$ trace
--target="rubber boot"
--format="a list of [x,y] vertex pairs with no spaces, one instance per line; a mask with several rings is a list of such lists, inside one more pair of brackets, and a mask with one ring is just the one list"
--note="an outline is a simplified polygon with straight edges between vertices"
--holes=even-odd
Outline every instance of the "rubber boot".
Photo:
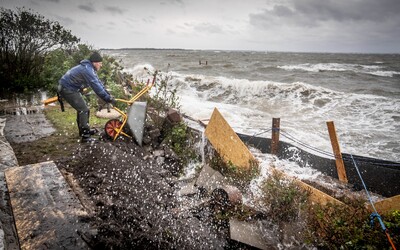
[[93,128],[89,130],[89,134],[92,135],[94,135],[98,133],[99,131],[95,128]]
[[94,143],[98,142],[98,140],[94,138],[91,137],[90,130],[88,131],[89,130],[85,130],[82,135],[81,139],[81,143]]

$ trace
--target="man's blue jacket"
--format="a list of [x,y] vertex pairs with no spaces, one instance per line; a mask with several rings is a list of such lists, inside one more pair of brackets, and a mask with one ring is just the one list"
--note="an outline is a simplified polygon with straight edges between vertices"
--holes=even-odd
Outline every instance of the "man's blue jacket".
[[99,79],[96,73],[91,61],[85,59],[80,62],[80,64],[70,69],[58,82],[65,88],[74,91],[79,91],[90,86],[98,96],[106,102],[111,102],[112,97],[107,91],[104,86]]

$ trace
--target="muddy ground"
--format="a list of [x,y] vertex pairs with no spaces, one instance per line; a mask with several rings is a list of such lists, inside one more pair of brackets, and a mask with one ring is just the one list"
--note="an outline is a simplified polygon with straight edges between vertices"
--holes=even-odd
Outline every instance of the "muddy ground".
[[[87,144],[79,143],[78,138],[61,137],[55,132],[49,135],[32,139],[21,143],[12,133],[8,133],[7,138],[10,142],[18,159],[19,165],[23,165],[53,160],[61,171],[71,180],[75,181],[80,192],[79,196],[84,206],[88,210],[89,216],[82,219],[90,224],[91,229],[77,233],[94,249],[249,249],[245,246],[230,240],[227,225],[215,220],[214,211],[207,205],[195,206],[187,205],[202,199],[200,193],[190,197],[182,197],[176,194],[182,184],[179,178],[182,166],[173,151],[157,137],[151,138],[142,148],[133,141],[128,139],[121,139],[114,142],[103,139],[99,142],[94,144]],[[22,121],[15,121],[8,124],[8,130]]]
[[178,165],[174,159],[166,157],[163,164],[159,157],[153,157],[149,152],[133,143],[123,141],[121,142],[103,142],[93,145],[80,145],[71,159],[61,159],[56,161],[59,168],[73,174],[93,206],[92,217],[88,218],[94,230],[83,236],[93,248],[122,249],[131,249],[135,248],[146,249],[221,249],[227,246],[227,235],[225,230],[219,230],[212,221],[212,215],[205,206],[197,211],[190,211],[183,207],[175,194],[179,187],[177,176]]

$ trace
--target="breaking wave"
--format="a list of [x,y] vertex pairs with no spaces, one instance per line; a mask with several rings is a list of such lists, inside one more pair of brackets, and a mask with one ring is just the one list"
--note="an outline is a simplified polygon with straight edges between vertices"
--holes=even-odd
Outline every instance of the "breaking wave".
[[385,70],[385,67],[381,65],[369,65],[351,64],[329,63],[317,63],[319,64],[303,63],[305,64],[289,65],[277,66],[277,68],[289,71],[293,71],[298,70],[312,72],[336,71],[338,72],[345,71],[351,71],[357,73],[368,74],[385,77],[392,77],[395,75],[400,75],[400,72],[388,70]]

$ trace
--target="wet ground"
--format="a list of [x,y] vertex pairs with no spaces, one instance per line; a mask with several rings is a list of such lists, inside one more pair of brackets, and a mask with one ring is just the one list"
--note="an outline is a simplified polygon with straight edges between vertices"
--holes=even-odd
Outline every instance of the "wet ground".
[[[33,115],[8,116],[5,131],[6,138],[12,145],[17,157],[22,156],[24,162],[27,158],[36,163],[50,160],[54,161],[61,172],[76,184],[79,196],[88,211],[88,217],[84,219],[90,226],[90,230],[85,230],[78,232],[88,245],[95,249],[220,249],[231,248],[234,244],[229,239],[227,227],[216,222],[212,211],[207,205],[191,207],[182,202],[182,197],[177,194],[181,184],[178,178],[182,167],[177,157],[166,145],[162,144],[156,138],[140,148],[133,140],[120,140],[113,142],[105,140],[95,144],[83,144],[74,139],[53,146],[65,151],[65,155],[53,154],[48,148],[48,137],[52,137],[53,130],[41,113]],[[200,200],[200,194],[185,199]]]
[[88,218],[94,230],[85,237],[94,248],[131,249],[135,248],[158,249],[221,249],[227,245],[226,232],[219,231],[212,222],[212,216],[205,216],[206,211],[201,215],[189,211],[179,212],[182,208],[178,199],[176,192],[179,187],[178,183],[176,162],[167,158],[163,164],[157,158],[150,155],[142,148],[133,143],[125,142],[104,142],[94,145],[81,145],[77,150],[72,160],[63,159],[56,162],[59,168],[64,169],[73,175],[93,204],[93,217]]

